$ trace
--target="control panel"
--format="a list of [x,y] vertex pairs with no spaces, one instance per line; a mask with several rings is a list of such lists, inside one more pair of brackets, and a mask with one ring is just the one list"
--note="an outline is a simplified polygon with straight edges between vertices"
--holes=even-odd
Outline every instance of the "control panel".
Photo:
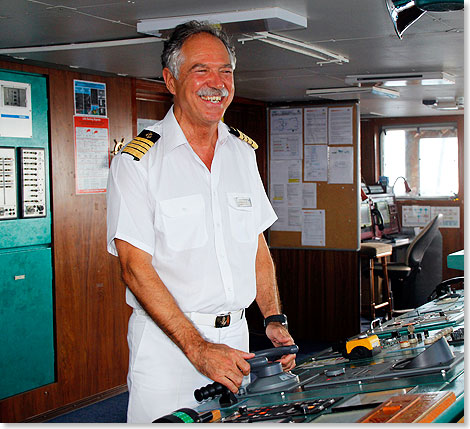
[[0,220],[5,219],[12,219],[17,218],[18,214],[17,205],[17,182],[16,165],[15,148],[5,147],[0,147]]
[[[24,147],[20,148],[8,147],[0,147],[0,220],[22,218],[46,217],[46,175],[45,152],[44,148],[34,148]],[[18,182],[20,185],[20,192],[21,204],[18,204],[17,195]],[[17,168],[17,159],[19,159],[19,168]]]
[[20,160],[22,199],[21,213],[23,218],[40,217],[46,216],[46,197],[45,152],[43,148],[19,148]]
[[31,86],[29,83],[6,81],[0,80],[0,137],[32,138],[32,118],[31,95]]

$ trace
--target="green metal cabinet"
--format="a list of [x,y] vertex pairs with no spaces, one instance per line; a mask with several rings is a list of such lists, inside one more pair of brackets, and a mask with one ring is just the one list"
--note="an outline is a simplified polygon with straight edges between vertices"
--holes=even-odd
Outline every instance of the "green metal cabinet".
[[[27,391],[55,381],[54,315],[53,308],[53,274],[51,248],[51,231],[49,147],[48,103],[46,78],[40,75],[0,70],[0,81],[23,83],[31,85],[31,101],[32,137],[13,137],[6,135],[0,135],[0,147],[14,148],[19,160],[19,148],[35,148],[44,149],[45,163],[46,216],[34,218],[22,218],[20,213],[16,219],[0,219],[0,385],[0,399]],[[17,167],[18,207],[20,207],[20,169]]]
[[0,323],[1,328],[0,367],[0,399],[47,384],[54,381],[54,349],[53,324],[52,271],[51,249],[46,247],[16,249],[0,253],[0,276],[2,285],[0,297]]

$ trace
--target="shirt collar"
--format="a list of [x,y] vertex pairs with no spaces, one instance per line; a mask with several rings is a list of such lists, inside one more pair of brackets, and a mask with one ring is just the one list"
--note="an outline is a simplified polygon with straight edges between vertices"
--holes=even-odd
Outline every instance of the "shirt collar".
[[[162,129],[164,140],[165,138],[164,154],[167,154],[180,145],[189,144],[179,124],[174,115],[173,105],[166,115],[162,122],[163,124],[163,129]],[[229,135],[228,127],[221,121],[219,121],[218,126],[218,144],[222,144],[226,140]]]
[[174,115],[173,106],[172,106],[166,115],[162,122],[163,124],[163,136],[165,140],[164,153],[166,154],[174,149],[179,146],[188,143],[186,138]]

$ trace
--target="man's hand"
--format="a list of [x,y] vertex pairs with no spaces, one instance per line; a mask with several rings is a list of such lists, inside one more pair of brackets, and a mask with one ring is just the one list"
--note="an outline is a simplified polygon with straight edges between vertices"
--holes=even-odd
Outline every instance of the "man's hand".
[[250,365],[246,360],[254,357],[254,353],[249,353],[234,349],[222,344],[216,344],[205,341],[203,341],[190,352],[186,354],[188,358],[199,372],[205,375],[211,379],[224,385],[233,393],[237,393],[243,379],[243,375],[249,375],[250,371]]
[[[291,345],[295,344],[293,340],[286,327],[280,323],[276,322],[272,322],[267,325],[266,330],[266,334],[276,348],[277,347]],[[288,354],[290,355],[285,355],[279,360],[281,363],[284,371],[289,371],[293,369],[296,365],[295,361],[296,355],[294,354]]]

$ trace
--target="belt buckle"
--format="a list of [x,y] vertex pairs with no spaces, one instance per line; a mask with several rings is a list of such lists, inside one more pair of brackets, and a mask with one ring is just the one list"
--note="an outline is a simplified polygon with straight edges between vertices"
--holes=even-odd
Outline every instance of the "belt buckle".
[[230,314],[225,314],[227,315],[220,315],[216,316],[215,323],[215,328],[221,328],[226,327],[230,325],[231,318]]

